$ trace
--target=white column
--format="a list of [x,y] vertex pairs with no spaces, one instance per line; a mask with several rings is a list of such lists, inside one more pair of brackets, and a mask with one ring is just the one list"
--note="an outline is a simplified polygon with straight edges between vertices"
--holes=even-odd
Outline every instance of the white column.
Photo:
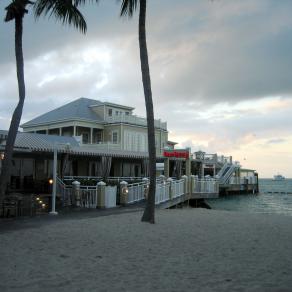
[[90,144],[94,143],[93,142],[93,128],[90,128]]
[[73,136],[76,136],[76,126],[74,124],[73,129]]
[[62,128],[60,126],[59,131],[59,136],[62,136]]

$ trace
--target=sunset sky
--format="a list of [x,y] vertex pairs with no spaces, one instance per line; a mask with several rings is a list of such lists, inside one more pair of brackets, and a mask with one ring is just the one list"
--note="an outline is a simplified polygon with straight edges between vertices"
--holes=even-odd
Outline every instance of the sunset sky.
[[[179,147],[191,146],[193,152],[200,150],[232,156],[245,167],[256,169],[261,177],[271,177],[279,172],[287,177],[292,177],[292,16],[292,0],[195,0],[148,0],[147,33],[155,117],[168,122],[169,140],[179,142]],[[136,114],[145,116],[145,109],[140,67],[137,32],[137,16],[131,20],[119,18],[119,5],[116,0],[101,0],[99,5],[90,4],[81,10],[89,23],[86,36],[67,26],[63,26],[54,19],[42,18],[36,22],[31,12],[25,16],[23,46],[25,60],[26,100],[23,114],[22,123],[48,111],[80,97],[84,97],[133,106]],[[8,129],[12,113],[18,99],[14,51],[14,24],[0,21],[0,129]],[[0,2],[1,20],[5,17],[4,7],[10,3],[5,0]]]

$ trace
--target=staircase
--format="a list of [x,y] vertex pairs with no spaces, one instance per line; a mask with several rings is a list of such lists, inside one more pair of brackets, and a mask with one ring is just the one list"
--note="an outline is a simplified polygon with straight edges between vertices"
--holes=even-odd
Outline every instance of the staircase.
[[238,163],[227,163],[229,162],[225,163],[216,176],[219,181],[219,184],[223,185],[228,183],[229,180],[232,175],[240,166]]

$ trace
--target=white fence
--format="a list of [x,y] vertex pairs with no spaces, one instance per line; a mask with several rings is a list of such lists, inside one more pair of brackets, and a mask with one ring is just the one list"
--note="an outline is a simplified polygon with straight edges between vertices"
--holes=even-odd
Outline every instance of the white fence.
[[250,177],[231,177],[229,181],[229,184],[238,184],[242,185],[246,184],[246,182],[249,184],[257,184],[257,177],[253,176],[248,176]]
[[[219,193],[219,184],[217,180],[213,179],[199,179],[195,177],[190,177],[191,181],[186,183],[184,179],[179,180],[167,179],[169,180],[158,179],[156,183],[155,202],[156,205],[183,196],[185,193],[185,188],[187,185],[191,186],[190,193],[207,194]],[[80,186],[79,190],[80,206],[86,208],[96,208],[98,204],[98,186]],[[145,195],[148,190],[148,180],[139,183],[127,184],[127,198],[126,203],[129,204],[135,203],[145,199]],[[76,204],[76,198],[74,198],[72,186],[65,185],[62,181],[58,180],[58,194],[62,199],[63,206],[68,206]],[[116,206],[117,190],[117,186],[112,187],[110,186],[105,186],[105,207],[112,207]]]
[[219,193],[219,184],[218,180],[212,179],[203,179],[191,178],[193,180],[191,183],[192,188],[191,191],[193,193]]
[[96,208],[97,206],[98,195],[96,186],[80,186],[80,207],[89,208]]
[[156,184],[155,201],[155,203],[156,205],[167,201],[171,199],[171,195],[170,188],[171,182],[161,182],[163,183]]
[[130,184],[128,186],[128,202],[129,204],[137,202],[142,200],[145,198],[144,196],[146,184],[143,181],[142,183],[138,183]]
[[[184,181],[183,179],[181,180],[167,181],[159,180],[157,181],[156,186],[155,199],[155,203],[156,205],[184,195]],[[143,183],[138,183],[130,184],[126,187],[128,187],[128,198],[127,203],[133,203],[144,200],[145,198],[145,194],[148,190],[148,186],[146,182],[141,182]]]
[[65,184],[58,178],[57,179],[57,185],[56,192],[57,196],[61,198],[62,205],[63,207],[70,206],[75,204],[75,199],[73,195],[72,186],[69,186]]

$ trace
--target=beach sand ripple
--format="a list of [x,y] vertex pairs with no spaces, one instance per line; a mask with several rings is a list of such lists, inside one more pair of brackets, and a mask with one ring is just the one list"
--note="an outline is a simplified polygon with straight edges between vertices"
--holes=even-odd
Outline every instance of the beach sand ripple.
[[202,209],[176,209],[174,210],[157,210],[155,225],[140,222],[141,212],[75,220],[56,220],[51,224],[44,224],[38,228],[20,228],[0,233],[0,291],[154,291],[292,291],[292,217],[276,215],[250,214]]

